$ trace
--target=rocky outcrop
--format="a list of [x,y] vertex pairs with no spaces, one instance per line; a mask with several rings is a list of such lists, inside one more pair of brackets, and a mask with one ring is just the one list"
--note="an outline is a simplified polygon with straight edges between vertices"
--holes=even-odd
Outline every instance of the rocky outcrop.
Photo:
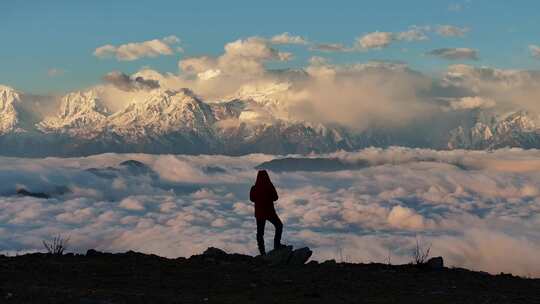
[[443,257],[442,257],[438,256],[440,257],[435,257],[431,258],[426,262],[426,266],[431,269],[434,270],[439,270],[444,268],[444,264]]
[[289,265],[296,266],[305,264],[311,256],[313,252],[307,247],[302,248],[293,250],[293,246],[284,246],[281,248],[275,249],[269,252],[264,256],[261,257],[261,259],[269,263],[270,265],[277,266]]
[[[123,253],[108,253],[90,249],[85,255],[69,253],[62,255],[36,253],[13,256],[0,255],[0,303],[240,303],[444,303],[540,303],[540,280],[520,278],[508,274],[494,275],[457,268],[441,268],[435,271],[424,266],[410,264],[402,265],[337,263],[333,259],[320,264],[313,261],[303,264],[311,252],[307,247],[295,250],[289,247],[269,256],[279,257],[280,266],[275,266],[258,257],[229,253],[217,248],[209,248],[202,253],[186,259],[182,257],[172,259],[130,251]],[[439,268],[442,264],[442,259],[438,257],[427,263]],[[304,265],[294,266],[297,262]]]
[[198,260],[202,260],[206,262],[225,263],[229,263],[233,261],[239,262],[239,261],[264,264],[272,266],[295,266],[304,265],[310,258],[313,252],[308,247],[304,247],[299,249],[293,250],[293,246],[288,245],[281,248],[272,250],[263,256],[252,257],[247,255],[235,254],[229,254],[218,248],[211,247],[207,249],[201,254],[192,256],[190,259]]

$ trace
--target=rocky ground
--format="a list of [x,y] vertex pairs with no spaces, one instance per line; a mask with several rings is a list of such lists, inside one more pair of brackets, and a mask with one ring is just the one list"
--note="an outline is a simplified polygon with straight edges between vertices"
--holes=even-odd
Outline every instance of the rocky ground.
[[187,258],[168,259],[157,256],[131,252],[119,254],[101,253],[90,249],[86,255],[69,254],[61,256],[42,254],[30,254],[13,257],[0,256],[0,303],[232,303],[540,303],[540,280],[521,278],[506,274],[494,275],[462,269],[440,268],[437,261],[431,266],[337,263],[333,261],[304,263],[311,253],[307,248],[292,253],[288,247],[288,252],[273,253],[266,259],[236,254],[227,254],[218,249],[209,249],[203,254]]

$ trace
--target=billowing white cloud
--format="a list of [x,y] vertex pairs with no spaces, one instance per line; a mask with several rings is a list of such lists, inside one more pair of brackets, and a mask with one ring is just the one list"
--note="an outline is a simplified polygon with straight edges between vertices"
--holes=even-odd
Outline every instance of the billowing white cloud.
[[499,113],[503,114],[517,109],[526,110],[537,115],[540,113],[540,106],[537,101],[540,97],[540,73],[537,71],[528,71],[508,69],[500,69],[483,66],[484,67],[477,67],[461,64],[448,66],[448,70],[443,79],[442,85],[446,87],[452,87],[462,92],[467,96],[476,96],[495,101]]
[[[495,273],[504,272],[540,277],[540,263],[536,255],[540,247],[540,201],[538,197],[540,185],[540,152],[536,150],[504,149],[489,152],[475,151],[438,151],[395,147],[387,149],[370,148],[356,152],[339,152],[311,157],[339,158],[346,163],[367,162],[368,166],[362,169],[322,172],[296,171],[281,173],[269,172],[281,196],[276,207],[285,225],[284,242],[298,246],[310,246],[314,251],[314,259],[341,259],[335,248],[342,248],[342,255],[352,262],[382,262],[391,251],[393,264],[410,262],[417,235],[432,246],[432,255],[443,255],[448,266],[466,267]],[[71,237],[71,251],[83,252],[90,248],[111,251],[135,250],[172,257],[192,255],[212,245],[239,253],[256,254],[254,230],[253,205],[248,198],[249,189],[256,175],[255,166],[278,157],[258,154],[240,157],[151,155],[139,154],[106,154],[80,158],[19,159],[0,157],[0,227],[8,227],[0,230],[0,251],[41,251],[41,240],[60,234]],[[114,167],[128,159],[139,160],[155,172],[155,177],[124,169],[117,172],[117,176],[100,175],[86,169]],[[34,192],[55,193],[50,200],[13,196],[16,186],[23,186]],[[223,170],[211,172],[206,169],[210,166],[219,166]],[[56,192],[59,187],[64,187],[70,191]]]
[[163,55],[171,55],[175,53],[175,51],[172,46],[181,42],[177,36],[169,36],[162,39],[155,39],[142,42],[134,42],[116,46],[109,44],[96,48],[94,52],[94,56],[101,58],[115,57],[117,59],[123,61],[131,61],[146,57],[157,57]]
[[388,215],[388,223],[393,227],[405,229],[409,229],[418,230],[424,229],[424,218],[420,215],[416,213],[413,209],[408,208],[397,205],[393,207]]
[[461,37],[465,36],[466,33],[470,31],[470,29],[466,27],[458,27],[450,25],[440,25],[439,27],[438,25],[436,32],[440,35],[446,37]]
[[436,49],[429,52],[426,54],[449,60],[478,60],[478,54],[477,50],[469,48],[442,48],[440,49]]
[[366,49],[379,49],[384,48],[390,45],[393,40],[393,33],[389,32],[381,32],[378,31],[370,33],[358,38],[357,39],[356,43],[359,48]]
[[534,45],[530,45],[529,48],[530,51],[532,56],[537,59],[540,59],[540,46]]
[[[205,101],[224,101],[233,99],[256,100],[259,106],[244,109],[239,118],[220,122],[218,127],[225,130],[246,123],[252,124],[259,122],[261,126],[281,120],[290,122],[329,123],[347,127],[359,132],[374,126],[384,126],[391,129],[407,127],[410,123],[427,121],[435,115],[449,115],[448,109],[473,109],[475,104],[480,108],[502,115],[524,109],[534,114],[540,114],[540,109],[536,104],[540,79],[535,71],[515,71],[463,65],[451,65],[443,75],[429,75],[411,69],[405,64],[398,62],[366,62],[338,65],[317,57],[310,61],[307,67],[296,69],[270,69],[266,66],[272,62],[289,60],[292,55],[277,48],[267,37],[250,37],[225,44],[223,55],[215,56],[186,57],[178,62],[180,73],[162,73],[146,68],[132,75],[113,74],[106,76],[108,84],[115,85],[103,100],[107,101],[107,108],[115,111],[125,106],[124,101],[143,100],[147,93],[137,88],[158,88],[174,90],[189,88]],[[449,60],[461,60],[478,59],[477,50],[463,48],[434,50],[429,54]],[[346,51],[358,51],[361,46],[347,48],[341,44],[319,48]],[[427,34],[433,30],[429,27],[410,27],[409,31]],[[391,33],[393,42],[399,42],[398,33]],[[311,44],[312,50],[320,46]],[[488,102],[477,102],[481,99]]]
[[282,52],[270,46],[268,40],[258,37],[250,37],[245,39],[240,39],[226,44],[224,48],[224,54],[216,58],[205,56],[188,58],[180,61],[179,66],[184,72],[200,74],[204,76],[206,71],[213,70],[210,74],[216,74],[219,69],[219,74],[226,75],[243,75],[247,77],[264,73],[264,63],[268,61],[287,61],[292,59],[292,54],[287,52]]

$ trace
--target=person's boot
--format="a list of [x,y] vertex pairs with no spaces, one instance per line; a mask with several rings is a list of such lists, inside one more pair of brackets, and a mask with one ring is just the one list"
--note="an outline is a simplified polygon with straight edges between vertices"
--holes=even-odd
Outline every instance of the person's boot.
[[281,243],[275,243],[274,246],[274,250],[278,250],[286,247],[286,245]]
[[264,243],[260,244],[262,243],[258,243],[258,248],[261,256],[265,256],[266,254],[265,247]]

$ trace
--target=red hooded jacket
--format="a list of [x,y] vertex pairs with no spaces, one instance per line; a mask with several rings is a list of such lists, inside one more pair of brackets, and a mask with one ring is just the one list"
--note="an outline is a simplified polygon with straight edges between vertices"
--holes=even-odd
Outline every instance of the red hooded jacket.
[[271,217],[275,215],[276,213],[274,206],[274,201],[278,201],[278,195],[276,190],[272,183],[269,184],[255,185],[251,187],[250,194],[250,200],[255,203],[255,217],[258,219],[266,219]]

